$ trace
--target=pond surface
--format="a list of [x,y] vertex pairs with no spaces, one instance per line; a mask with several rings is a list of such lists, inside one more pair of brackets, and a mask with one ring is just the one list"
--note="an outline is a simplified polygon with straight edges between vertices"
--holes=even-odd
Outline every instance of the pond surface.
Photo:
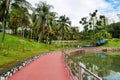
[[[82,55],[82,57],[77,56],[73,56],[73,58],[76,62],[80,62],[80,63],[84,64],[85,68],[86,68],[103,79],[104,80],[120,80],[120,53],[116,52],[117,53],[106,53],[108,54],[104,53],[100,53],[94,54],[96,53],[90,54]],[[85,79],[88,80],[92,80],[90,79]]]

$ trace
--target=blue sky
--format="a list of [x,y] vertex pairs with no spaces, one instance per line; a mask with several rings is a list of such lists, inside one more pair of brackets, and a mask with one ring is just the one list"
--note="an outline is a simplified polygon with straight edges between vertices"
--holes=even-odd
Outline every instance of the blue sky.
[[114,10],[116,10],[120,9],[120,0],[104,0],[107,2],[112,5],[110,6],[113,7]]
[[[82,29],[81,25],[79,23],[80,19],[83,17],[89,16],[89,12],[90,13],[97,9],[98,10],[98,14],[100,14],[104,15],[109,18],[113,18],[114,20],[118,21],[117,13],[118,14],[120,14],[120,0],[43,0],[41,1],[45,1],[49,4],[54,6],[54,9],[51,10],[54,11],[58,13],[58,16],[62,15],[66,14],[65,15],[69,17],[72,22],[72,25],[75,26],[80,26],[80,29]],[[42,0],[26,0],[29,2],[33,5],[36,3],[39,3],[37,2]]]

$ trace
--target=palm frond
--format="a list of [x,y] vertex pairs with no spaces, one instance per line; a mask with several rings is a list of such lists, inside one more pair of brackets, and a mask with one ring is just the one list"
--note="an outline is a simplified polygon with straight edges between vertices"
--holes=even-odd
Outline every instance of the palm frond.
[[32,10],[33,8],[31,4],[25,0],[14,0],[13,4],[14,3],[15,3],[20,6],[25,7],[28,9]]

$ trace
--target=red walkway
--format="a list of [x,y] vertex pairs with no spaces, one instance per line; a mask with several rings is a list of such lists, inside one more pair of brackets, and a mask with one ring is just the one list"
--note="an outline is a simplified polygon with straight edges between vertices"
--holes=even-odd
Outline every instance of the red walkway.
[[52,54],[48,54],[44,56],[43,56],[29,64],[29,65],[23,68],[11,77],[7,80],[71,80],[70,78],[69,71],[66,69],[65,64],[62,58],[62,53],[60,52],[55,52]]

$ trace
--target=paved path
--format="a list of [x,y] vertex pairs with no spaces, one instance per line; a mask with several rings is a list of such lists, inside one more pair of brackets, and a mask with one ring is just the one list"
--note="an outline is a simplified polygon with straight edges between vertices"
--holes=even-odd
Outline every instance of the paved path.
[[53,52],[53,54],[48,54],[39,58],[31,63],[27,66],[23,68],[15,74],[8,79],[9,80],[71,80],[70,77],[69,72],[65,66],[65,64],[62,58],[62,54],[59,50],[58,52]]

